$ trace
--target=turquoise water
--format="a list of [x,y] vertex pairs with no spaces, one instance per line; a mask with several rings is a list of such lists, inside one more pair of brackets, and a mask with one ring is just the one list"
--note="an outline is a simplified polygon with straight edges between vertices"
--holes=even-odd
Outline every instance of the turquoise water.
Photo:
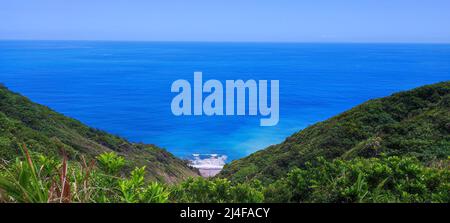
[[[386,96],[395,92],[450,79],[450,45],[402,44],[321,44],[253,43],[180,43],[148,42],[88,42],[66,41],[0,41],[0,82],[35,101],[92,126],[125,137],[131,141],[156,144],[181,157],[187,157],[194,153],[205,154],[215,153],[228,156],[228,160],[239,158],[271,144],[278,143],[294,132],[344,111],[369,99]],[[171,112],[170,103],[175,94],[170,92],[171,83],[178,79],[186,79],[192,82],[194,71],[203,71],[203,79],[234,80],[239,79],[280,80],[280,123],[272,127],[259,127],[259,117],[249,116],[225,116],[209,117],[205,116],[175,117]]]

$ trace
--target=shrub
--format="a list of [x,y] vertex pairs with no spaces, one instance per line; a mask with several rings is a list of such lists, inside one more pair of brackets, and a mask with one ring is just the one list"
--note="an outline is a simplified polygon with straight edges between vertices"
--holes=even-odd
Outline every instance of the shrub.
[[259,182],[247,183],[232,185],[230,181],[226,179],[215,178],[213,179],[195,178],[191,178],[174,187],[173,186],[171,194],[171,200],[175,202],[194,203],[258,203],[263,201],[262,185]]
[[106,152],[101,154],[96,157],[99,162],[101,168],[105,171],[110,174],[116,174],[122,169],[125,164],[125,160],[123,157],[119,156],[114,152]]
[[265,190],[266,201],[275,202],[446,202],[450,202],[450,172],[448,165],[442,168],[432,168],[422,165],[416,158],[400,157],[392,156],[394,157],[388,157],[365,159],[360,158],[349,161],[337,160],[329,162],[322,158],[315,164],[307,164],[304,169],[294,169],[284,178],[268,186]]
[[146,185],[144,181],[145,171],[145,166],[140,168],[136,168],[132,171],[129,179],[119,180],[119,189],[120,187],[122,201],[128,203],[165,203],[168,201],[169,193],[162,185],[156,182],[153,182],[147,185]]

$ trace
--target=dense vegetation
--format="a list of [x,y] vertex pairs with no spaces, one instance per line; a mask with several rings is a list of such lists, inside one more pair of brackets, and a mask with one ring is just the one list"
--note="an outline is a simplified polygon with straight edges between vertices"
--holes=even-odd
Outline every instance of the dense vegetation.
[[414,157],[427,166],[447,158],[450,154],[450,82],[443,82],[395,94],[388,97],[369,101],[337,116],[309,127],[289,137],[282,143],[257,152],[247,157],[232,162],[226,166],[219,176],[227,178],[234,182],[243,182],[253,179],[259,179],[265,184],[273,182],[287,174],[290,170],[300,167],[305,167],[307,162],[315,162],[317,157],[323,157],[329,161],[337,158],[349,160],[359,157],[369,158],[376,157],[383,153],[387,156],[407,156]]
[[365,159],[359,158],[349,161],[341,160],[327,161],[321,157],[315,164],[308,163],[304,169],[294,169],[284,177],[267,186],[263,186],[259,181],[255,181],[244,183],[233,183],[226,179],[215,178],[211,179],[197,178],[191,178],[177,185],[170,185],[145,180],[145,166],[133,169],[128,177],[123,177],[118,174],[124,166],[124,158],[112,152],[99,155],[96,160],[77,162],[71,162],[64,158],[60,161],[56,158],[50,157],[30,152],[24,145],[23,150],[23,156],[11,162],[3,163],[0,167],[0,202],[116,202],[133,203],[146,202],[155,203],[178,202],[200,202],[205,203],[240,202],[244,203],[271,202],[446,202],[450,202],[450,177],[449,160],[444,161],[433,167],[426,167],[415,158],[386,157]]
[[450,203],[450,177],[449,160],[441,161],[438,165],[431,167],[426,167],[415,158],[394,156],[390,157],[383,156],[379,158],[357,158],[349,161],[341,160],[327,161],[320,157],[315,164],[307,163],[304,169],[294,169],[285,177],[268,186],[265,193],[267,202],[331,202],[335,203],[346,202],[443,202]]
[[0,158],[4,160],[11,160],[18,156],[20,150],[19,145],[26,144],[32,151],[51,156],[58,156],[64,150],[70,160],[79,160],[82,155],[88,158],[93,158],[101,153],[113,151],[125,157],[128,162],[125,163],[124,173],[131,170],[137,166],[147,166],[146,178],[163,182],[177,182],[188,177],[198,175],[196,171],[187,166],[185,162],[177,158],[168,152],[153,145],[137,144],[128,142],[124,139],[84,125],[78,121],[57,113],[46,107],[32,102],[28,99],[18,94],[13,93],[3,86],[0,86]]

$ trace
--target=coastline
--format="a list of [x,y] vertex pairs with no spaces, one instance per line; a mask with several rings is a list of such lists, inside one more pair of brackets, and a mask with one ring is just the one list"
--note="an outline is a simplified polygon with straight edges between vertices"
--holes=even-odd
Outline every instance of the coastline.
[[212,154],[192,154],[193,158],[189,159],[189,165],[193,167],[198,169],[201,176],[205,178],[213,177],[219,173],[223,168],[228,157],[226,155]]
[[223,168],[223,167],[219,168],[214,168],[216,169],[210,168],[198,168],[200,175],[205,178],[213,177],[217,175]]

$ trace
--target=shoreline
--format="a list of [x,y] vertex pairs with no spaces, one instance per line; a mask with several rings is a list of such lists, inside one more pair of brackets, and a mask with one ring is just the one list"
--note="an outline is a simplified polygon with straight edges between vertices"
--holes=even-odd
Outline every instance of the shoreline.
[[221,168],[196,168],[198,169],[201,176],[205,178],[213,177],[219,173],[223,168],[224,167],[219,167]]
[[189,165],[193,167],[198,169],[201,176],[205,178],[212,177],[213,177],[219,173],[223,168],[225,164],[227,157],[226,155],[212,154],[192,154],[193,158],[194,159],[189,159]]

